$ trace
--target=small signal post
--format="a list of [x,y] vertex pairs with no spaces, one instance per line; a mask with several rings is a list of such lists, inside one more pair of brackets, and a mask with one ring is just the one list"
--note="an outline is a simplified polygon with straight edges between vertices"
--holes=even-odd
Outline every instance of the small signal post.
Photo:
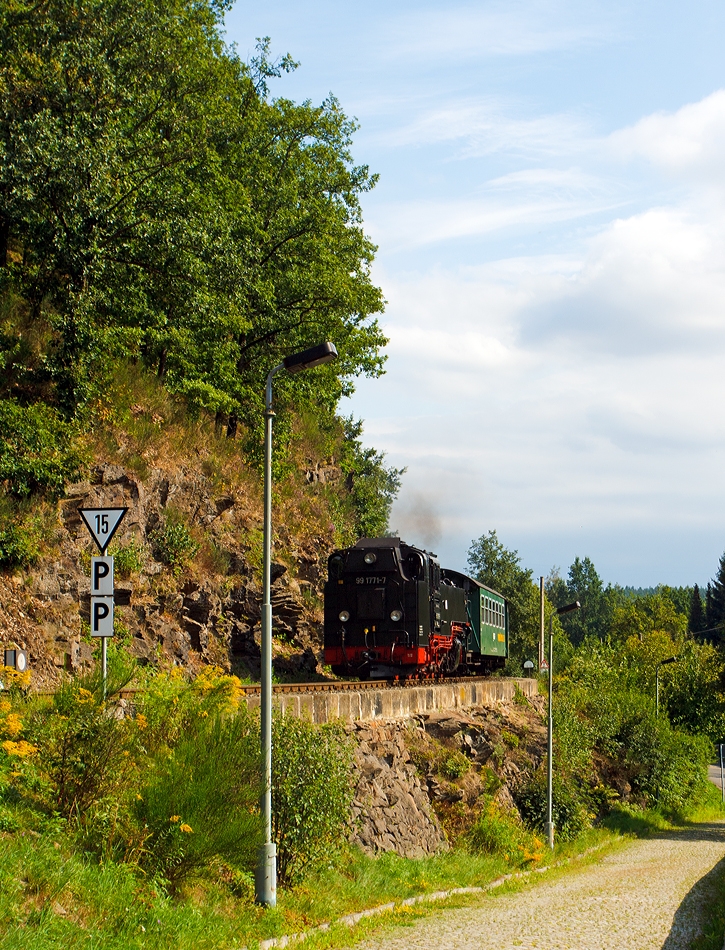
[[79,513],[100,551],[100,556],[91,557],[91,579],[90,620],[92,636],[101,638],[101,653],[103,688],[104,699],[106,694],[107,670],[107,638],[112,637],[114,632],[114,558],[105,554],[106,550],[128,509],[124,508],[108,508],[106,509],[79,509]]

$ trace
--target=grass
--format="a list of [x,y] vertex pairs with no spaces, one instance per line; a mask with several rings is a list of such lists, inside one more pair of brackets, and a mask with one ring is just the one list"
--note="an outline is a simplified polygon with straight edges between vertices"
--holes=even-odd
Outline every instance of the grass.
[[[231,889],[221,873],[216,881],[209,875],[190,886],[180,898],[170,898],[157,885],[139,878],[128,865],[98,862],[75,852],[61,824],[36,831],[25,830],[0,835],[0,919],[5,923],[0,940],[1,950],[81,950],[132,950],[143,947],[206,950],[254,945],[256,941],[289,933],[298,933],[353,912],[426,893],[459,887],[482,886],[513,869],[503,859],[454,851],[423,859],[408,860],[389,853],[373,860],[355,849],[337,866],[308,877],[300,887],[280,892],[277,909],[265,911],[254,905],[250,881]],[[594,831],[577,843],[566,845],[567,855],[607,839],[607,834]],[[392,918],[402,922],[432,911],[425,906],[397,911]],[[320,947],[326,945],[327,935],[320,935]]]
[[[0,834],[0,920],[4,921],[0,942],[1,950],[132,950],[143,947],[164,950],[205,950],[249,946],[269,937],[302,932],[350,913],[423,894],[460,887],[482,886],[515,869],[500,857],[473,855],[459,850],[411,861],[390,853],[374,859],[352,849],[337,866],[307,877],[301,886],[279,892],[277,909],[264,911],[254,904],[251,880],[236,881],[232,888],[222,871],[197,880],[179,897],[171,898],[157,885],[138,877],[128,865],[102,863],[77,853],[61,822],[50,822],[36,828]],[[439,902],[399,910],[367,922],[353,932],[341,925],[311,939],[309,947],[343,946],[382,926],[412,921],[439,908]],[[592,829],[579,839],[556,849],[555,861],[576,856],[592,846],[614,843],[613,835],[601,829]],[[445,906],[463,906],[466,901],[452,896]]]
[[619,834],[638,837],[646,837],[660,832],[683,827],[689,824],[725,820],[725,811],[718,790],[710,782],[706,788],[704,798],[696,807],[686,813],[674,813],[666,815],[654,809],[644,809],[623,805],[615,806],[603,821],[602,826]]
[[[460,849],[414,861],[389,853],[373,859],[356,850],[349,851],[337,865],[308,876],[300,886],[278,892],[278,907],[266,911],[253,904],[253,883],[247,874],[232,878],[222,865],[195,879],[175,898],[128,865],[104,862],[78,852],[75,840],[60,820],[32,818],[8,803],[3,809],[0,840],[0,950],[133,950],[144,947],[159,950],[228,950],[245,946],[252,950],[261,939],[301,932],[354,912],[442,890],[485,885],[507,873],[522,870],[499,856],[470,854]],[[686,818],[621,808],[614,810],[605,825],[587,830],[574,841],[561,843],[543,861],[554,865],[548,872],[509,881],[497,893],[528,886],[592,862],[631,839],[682,825]],[[363,921],[354,928],[333,924],[329,931],[312,936],[305,946],[318,948],[351,946],[370,934],[389,927],[410,924],[442,907],[466,907],[481,899],[478,895],[455,895],[445,900],[405,907]],[[712,909],[711,924],[695,950],[720,950],[725,923],[725,868],[720,878],[720,899]],[[711,798],[686,819],[702,821],[724,818],[715,788]]]

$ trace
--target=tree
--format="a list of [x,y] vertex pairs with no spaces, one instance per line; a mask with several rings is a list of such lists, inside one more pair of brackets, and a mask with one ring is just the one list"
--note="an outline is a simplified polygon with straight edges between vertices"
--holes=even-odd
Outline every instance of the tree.
[[81,0],[15,1],[0,10],[0,289],[16,301],[14,323],[0,339],[0,354],[4,361],[0,398],[51,402],[69,419],[92,397],[114,357],[129,357],[153,367],[171,391],[185,396],[193,406],[221,414],[234,434],[239,420],[258,420],[266,374],[284,355],[329,338],[337,344],[341,359],[313,373],[280,379],[275,406],[282,416],[290,401],[309,400],[332,412],[357,375],[382,373],[384,337],[374,316],[384,307],[381,292],[369,279],[375,247],[362,231],[359,196],[374,186],[377,177],[351,160],[350,145],[355,126],[332,96],[318,106],[270,98],[268,80],[296,66],[289,57],[271,63],[268,40],[262,41],[251,64],[245,64],[222,42],[224,0]]
[[725,627],[725,552],[720,558],[717,575],[713,580],[711,585],[708,583],[708,592],[707,613],[706,617],[708,629],[721,628]]
[[577,557],[569,569],[567,581],[562,583],[561,578],[552,576],[547,587],[547,593],[556,607],[575,601],[580,601],[581,610],[562,616],[562,625],[572,643],[577,646],[588,636],[594,636],[602,639],[606,634],[610,612],[607,597],[601,580],[591,560],[587,556],[583,560]]
[[688,618],[688,628],[691,633],[696,635],[701,631],[706,629],[705,613],[703,607],[702,599],[698,585],[696,583],[692,590],[690,602],[690,606]]

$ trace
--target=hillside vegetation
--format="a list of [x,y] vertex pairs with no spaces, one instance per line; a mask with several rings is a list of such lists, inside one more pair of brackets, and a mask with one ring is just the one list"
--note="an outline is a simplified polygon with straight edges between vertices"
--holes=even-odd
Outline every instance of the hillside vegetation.
[[[390,488],[377,455],[359,448],[357,424],[335,419],[336,406],[358,375],[382,372],[384,338],[376,318],[384,306],[380,290],[369,280],[374,247],[362,231],[360,197],[375,184],[375,176],[351,160],[350,145],[355,126],[332,97],[317,106],[271,97],[270,82],[296,66],[289,56],[273,61],[267,40],[260,41],[255,58],[245,64],[222,38],[224,3],[146,0],[140,3],[54,0],[42,5],[18,0],[0,9],[0,467],[4,487],[2,561],[24,564],[35,555],[24,503],[30,496],[53,498],[88,469],[88,439],[105,434],[124,402],[117,380],[153,372],[165,391],[141,402],[131,441],[144,442],[151,428],[169,421],[179,408],[199,421],[199,433],[223,435],[239,444],[238,455],[253,464],[260,459],[264,384],[267,372],[287,355],[328,339],[336,344],[340,359],[313,372],[279,376],[275,392],[277,465],[285,467],[295,426],[298,434],[311,424],[304,413],[314,411],[317,433],[347,446],[347,476],[357,467],[376,469],[383,494]],[[364,523],[367,493],[374,509],[377,495],[368,482],[351,486]]]

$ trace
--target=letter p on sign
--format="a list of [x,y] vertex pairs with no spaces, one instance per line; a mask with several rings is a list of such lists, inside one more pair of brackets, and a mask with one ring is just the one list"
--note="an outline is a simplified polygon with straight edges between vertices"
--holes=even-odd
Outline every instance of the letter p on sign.
[[91,557],[91,596],[112,596],[114,591],[114,560],[112,556]]
[[109,637],[113,636],[114,630],[114,600],[113,596],[91,596],[91,634],[95,637]]

